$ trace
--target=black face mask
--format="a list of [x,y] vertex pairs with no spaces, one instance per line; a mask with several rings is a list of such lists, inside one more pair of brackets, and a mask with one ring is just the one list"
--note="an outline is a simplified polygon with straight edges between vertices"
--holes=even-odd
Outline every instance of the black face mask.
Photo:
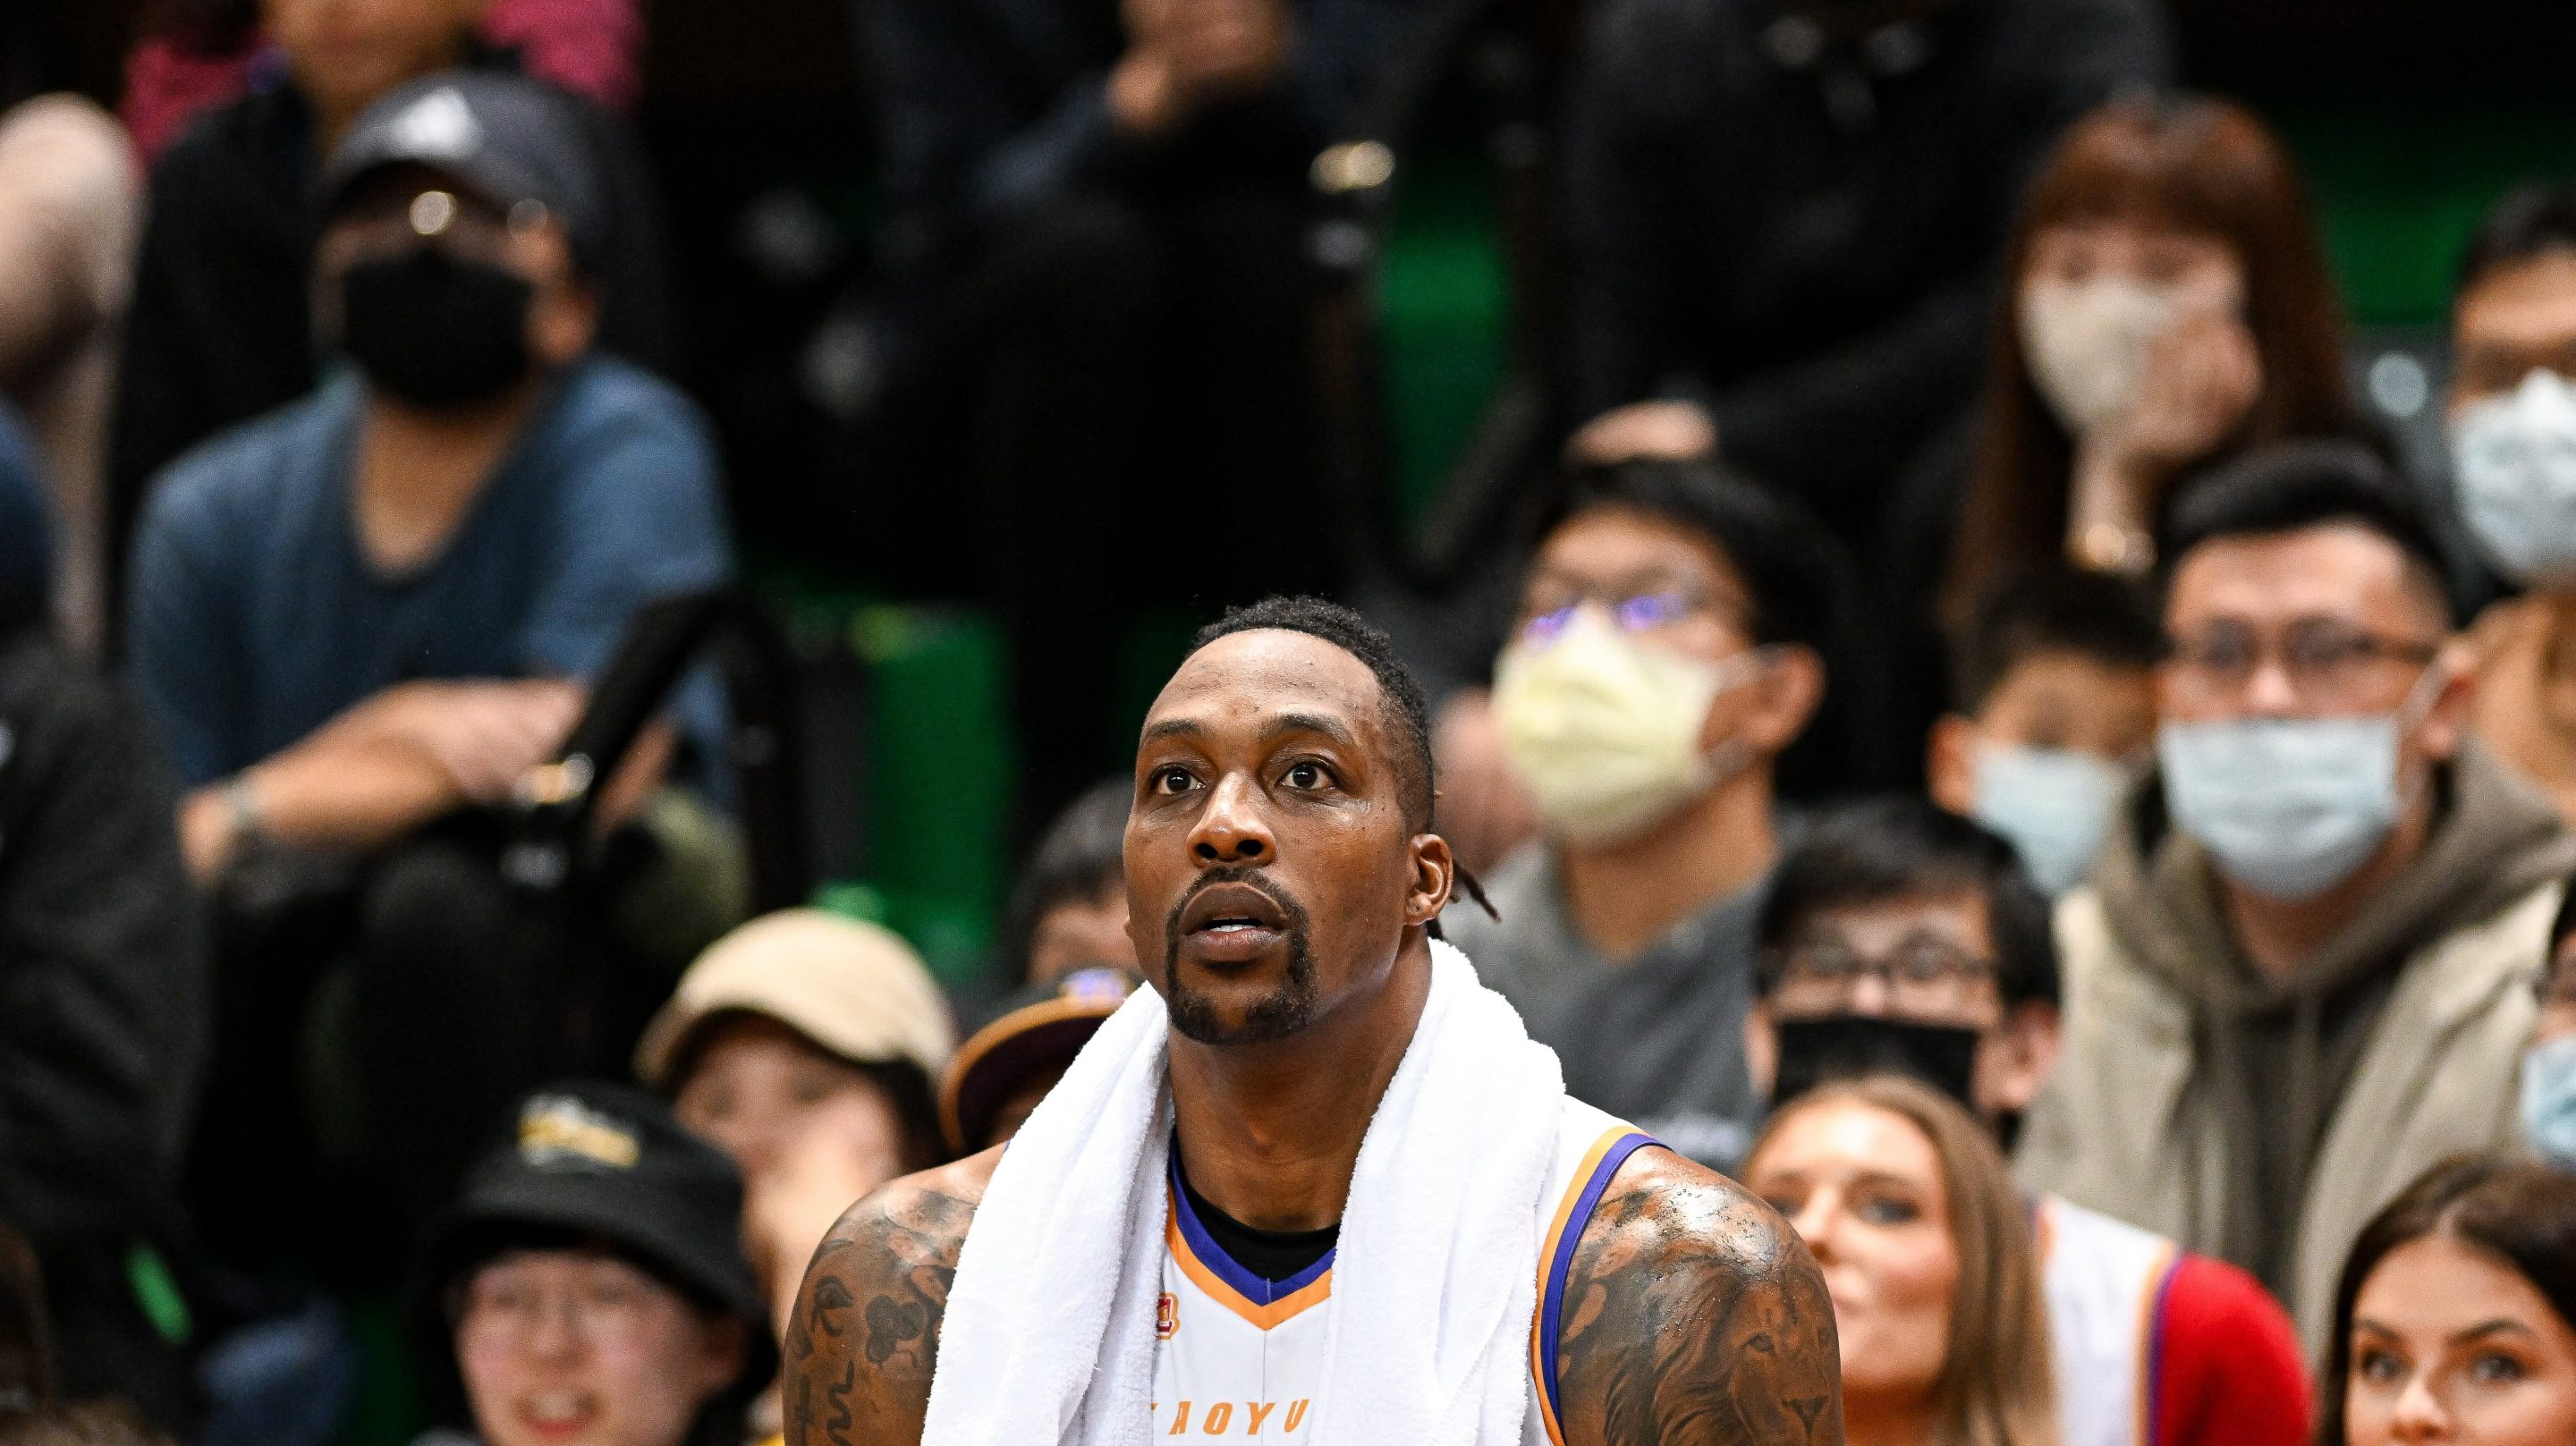
[[1775,1107],[1820,1084],[1871,1074],[1900,1073],[1928,1083],[1971,1109],[1976,1052],[1982,1037],[1977,1030],[1860,1015],[1839,1015],[1780,1022],[1777,1027],[1778,1065],[1773,1097]]
[[454,407],[491,400],[527,377],[532,364],[525,333],[534,292],[530,283],[490,263],[456,258],[434,247],[422,246],[388,257],[353,264],[343,276],[341,347],[372,383],[394,398],[426,408]]

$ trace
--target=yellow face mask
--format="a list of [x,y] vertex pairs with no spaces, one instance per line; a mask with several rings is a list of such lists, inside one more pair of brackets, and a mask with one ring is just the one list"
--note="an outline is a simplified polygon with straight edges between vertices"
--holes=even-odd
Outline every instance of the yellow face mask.
[[1498,662],[1494,706],[1507,757],[1554,837],[1583,847],[1611,843],[1641,833],[1742,769],[1748,755],[1738,738],[1704,751],[1700,741],[1714,700],[1759,672],[1761,650],[1713,663],[1638,644],[1588,607],[1578,610],[1562,632],[1547,642],[1515,641]]

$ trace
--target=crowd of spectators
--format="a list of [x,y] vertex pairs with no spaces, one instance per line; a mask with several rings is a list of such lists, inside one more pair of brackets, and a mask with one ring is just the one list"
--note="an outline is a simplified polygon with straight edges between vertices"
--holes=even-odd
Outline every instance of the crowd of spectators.
[[[1133,624],[1154,608],[1394,589],[1337,495],[1318,349],[1319,190],[1345,191],[1380,92],[1446,10],[1425,0],[865,0],[855,10],[879,152],[878,285],[844,307],[865,358],[820,535],[876,585],[981,605],[1008,640],[1024,851],[985,979],[943,980],[897,931],[821,907],[754,910],[736,706],[710,671],[682,673],[615,757],[567,751],[658,601],[738,586],[723,439],[690,396],[657,176],[626,116],[644,85],[633,0],[217,0],[170,5],[130,56],[124,104],[1,91],[0,372],[0,1444],[341,1441],[368,1356],[351,1305],[400,1298],[438,1443],[741,1446],[779,1433],[778,1340],[809,1257],[846,1206],[890,1180],[1004,1144],[1158,962],[1135,955],[1121,850],[1134,784],[1097,778]],[[2493,205],[2460,262],[2449,319],[2446,476],[2414,476],[2350,391],[2345,320],[2298,163],[2255,112],[2177,89],[2175,48],[2153,0],[1594,0],[1552,117],[1555,390],[1508,538],[1475,569],[1507,614],[1488,668],[1438,702],[1439,828],[1482,880],[1440,925],[1561,1060],[1569,1093],[1742,1180],[1795,1227],[1833,1288],[1850,1439],[1894,1446],[2261,1446],[2576,1441],[2576,360],[2576,181],[2539,176]],[[582,887],[556,892],[513,822],[572,799]]]

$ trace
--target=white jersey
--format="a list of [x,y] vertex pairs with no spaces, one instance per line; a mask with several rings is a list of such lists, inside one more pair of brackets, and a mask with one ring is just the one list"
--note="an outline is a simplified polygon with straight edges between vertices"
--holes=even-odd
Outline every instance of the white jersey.
[[2155,1439],[2155,1382],[2159,1312],[2180,1253],[2172,1241],[2052,1196],[2043,1198],[2037,1210],[2046,1299],[2066,1446],[2150,1446]]
[[[1158,1435],[1229,1437],[1294,1442],[1308,1422],[1320,1378],[1332,1296],[1334,1252],[1287,1280],[1268,1281],[1229,1259],[1200,1223],[1176,1181],[1171,1185],[1162,1293],[1158,1302],[1153,1414]],[[1588,1105],[1566,1100],[1552,1182],[1553,1222],[1537,1262],[1539,1303],[1531,1346],[1533,1414],[1551,1440],[1563,1446],[1556,1417],[1554,1359],[1565,1276],[1581,1234],[1610,1179],[1636,1149],[1655,1142],[1632,1127]]]

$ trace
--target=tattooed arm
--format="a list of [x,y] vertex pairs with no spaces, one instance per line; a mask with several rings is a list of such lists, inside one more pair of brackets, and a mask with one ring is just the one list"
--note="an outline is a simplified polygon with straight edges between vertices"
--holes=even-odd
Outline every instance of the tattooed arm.
[[943,1315],[964,1237],[1000,1154],[998,1148],[939,1169],[898,1180],[853,1205],[825,1238],[808,1268],[788,1331],[783,1382],[787,1446],[917,1446],[923,1429]]
[[1566,1279],[1556,1365],[1562,1426],[1568,1446],[1837,1446],[1844,1440],[1834,1311],[1816,1266],[1788,1223],[1729,1180],[1661,1150],[1639,1151],[1618,1173],[1581,1238]]

